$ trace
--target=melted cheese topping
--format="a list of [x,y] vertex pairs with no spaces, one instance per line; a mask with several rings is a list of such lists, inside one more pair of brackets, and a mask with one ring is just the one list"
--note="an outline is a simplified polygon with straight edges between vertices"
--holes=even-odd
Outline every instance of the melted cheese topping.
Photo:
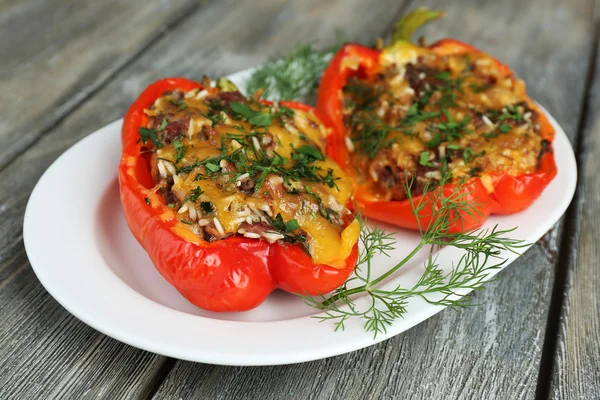
[[367,188],[374,198],[385,200],[402,200],[406,198],[404,184],[408,178],[416,178],[417,183],[412,190],[418,193],[428,181],[441,179],[450,170],[455,181],[476,176],[481,177],[489,192],[493,190],[492,181],[495,174],[519,175],[536,171],[544,147],[537,122],[537,113],[530,105],[531,101],[526,95],[524,83],[513,76],[503,76],[494,59],[483,52],[449,56],[440,56],[425,48],[403,44],[401,49],[388,48],[382,54],[380,71],[372,76],[351,80],[345,88],[345,123],[347,127],[347,147],[353,153],[348,162],[355,168],[348,168],[354,180]]
[[239,93],[226,93],[211,89],[202,91],[196,90],[187,93],[175,92],[162,96],[145,112],[150,118],[146,133],[150,138],[154,132],[158,144],[152,158],[152,172],[157,184],[156,189],[169,205],[177,209],[178,220],[189,231],[205,240],[217,240],[233,234],[274,242],[280,240],[303,243],[314,262],[342,268],[358,238],[359,228],[357,220],[345,227],[349,212],[345,207],[353,193],[351,183],[339,166],[324,155],[326,130],[320,121],[311,113],[275,105],[268,107],[256,101],[243,98]]

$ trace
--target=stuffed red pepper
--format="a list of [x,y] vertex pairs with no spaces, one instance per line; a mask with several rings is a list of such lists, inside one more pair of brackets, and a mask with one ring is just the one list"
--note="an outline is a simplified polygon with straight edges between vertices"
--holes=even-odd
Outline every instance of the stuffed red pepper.
[[327,130],[310,107],[295,103],[269,103],[245,97],[236,91],[227,91],[181,78],[162,79],[150,85],[133,104],[125,116],[122,132],[123,153],[119,169],[121,199],[129,227],[160,273],[192,303],[204,309],[216,311],[243,311],[257,306],[276,288],[300,294],[324,294],[340,286],[354,269],[357,258],[357,244],[360,228],[347,209],[352,191],[351,184],[343,171],[324,154]]
[[414,11],[398,22],[390,44],[381,50],[374,49],[355,44],[347,44],[337,53],[324,73],[318,92],[317,109],[328,124],[334,128],[334,135],[329,141],[328,152],[345,170],[356,185],[355,195],[358,206],[368,216],[407,228],[425,230],[435,215],[435,208],[424,207],[416,219],[412,205],[421,200],[424,188],[444,181],[443,194],[448,195],[460,185],[464,198],[473,203],[472,211],[456,219],[450,231],[466,231],[478,227],[491,213],[506,214],[517,212],[530,206],[556,174],[552,143],[554,131],[543,111],[527,96],[524,83],[504,64],[471,46],[453,39],[444,39],[429,46],[410,44],[410,36],[417,27],[442,14],[422,8]]

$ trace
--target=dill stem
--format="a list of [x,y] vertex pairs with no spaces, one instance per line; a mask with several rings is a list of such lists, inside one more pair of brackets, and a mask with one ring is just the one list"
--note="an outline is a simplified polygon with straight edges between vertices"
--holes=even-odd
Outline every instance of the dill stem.
[[407,263],[413,257],[428,243],[426,239],[422,238],[420,243],[401,261],[388,271],[377,278],[370,282],[369,286],[378,284],[379,283],[386,279]]
[[[384,280],[394,273],[403,266],[421,250],[428,243],[426,238],[424,237],[418,245],[401,261],[385,273],[367,284],[354,288],[345,290],[342,292],[337,293],[321,303],[321,308],[325,308],[341,299],[341,298],[366,291],[368,292],[372,286],[377,284]],[[370,274],[370,264],[367,272]]]

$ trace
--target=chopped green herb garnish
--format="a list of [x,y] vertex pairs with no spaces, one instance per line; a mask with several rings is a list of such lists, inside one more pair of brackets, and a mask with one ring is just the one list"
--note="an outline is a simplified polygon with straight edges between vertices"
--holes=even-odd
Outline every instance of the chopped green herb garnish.
[[146,204],[149,205],[151,204],[150,199],[146,197],[145,200]]
[[208,215],[212,213],[214,211],[214,207],[212,203],[208,201],[204,201],[200,203],[200,207],[204,215]]
[[423,166],[425,166],[432,167],[433,165],[429,160],[431,153],[428,151],[424,151],[420,153],[419,160],[419,164]]
[[185,198],[183,202],[184,203],[188,202],[188,201],[193,203],[197,201],[199,197],[200,196],[204,193],[203,192],[200,186],[198,186],[194,189],[192,189],[192,193]]
[[162,122],[158,130],[159,131],[161,131],[165,129],[165,128],[168,124],[167,120],[165,119],[167,118],[163,118]]
[[444,80],[448,80],[451,76],[451,72],[447,71],[443,71],[443,72],[436,73],[435,78],[437,79]]
[[183,158],[184,157],[187,150],[188,146],[184,146],[179,140],[174,140],[173,143],[174,148],[176,152],[175,164],[179,163]]
[[247,121],[254,125],[258,126],[267,127],[271,125],[273,117],[271,114],[265,113],[258,113],[254,116],[252,117]]
[[253,109],[246,104],[237,102],[231,102],[230,105],[234,112],[248,120],[248,122],[254,125],[264,127],[269,126],[272,122],[273,117],[271,114],[253,110]]
[[210,162],[205,164],[206,169],[210,171],[211,172],[215,172],[219,171],[220,167],[217,164],[211,163]]
[[438,132],[437,132],[433,138],[425,143],[426,146],[430,148],[434,148],[440,145],[442,141],[442,134]]
[[475,158],[485,155],[485,151],[482,151],[478,153],[476,153],[470,148],[468,147],[464,149],[463,156],[465,164],[467,164]]
[[499,132],[503,133],[507,133],[511,131],[511,129],[512,129],[510,125],[506,123],[502,123],[498,128]]
[[142,127],[141,126],[138,130],[139,133],[143,144],[146,144],[149,138],[153,143],[154,145],[157,149],[163,147],[163,144],[158,140],[157,133],[155,130]]
[[311,159],[316,160],[321,160],[319,161],[325,160],[325,158],[321,152],[320,151],[320,150],[313,146],[307,145],[306,145],[294,150],[297,154],[301,154]]
[[291,232],[299,228],[300,226],[297,220],[295,219],[293,219],[285,223],[285,228],[286,232]]

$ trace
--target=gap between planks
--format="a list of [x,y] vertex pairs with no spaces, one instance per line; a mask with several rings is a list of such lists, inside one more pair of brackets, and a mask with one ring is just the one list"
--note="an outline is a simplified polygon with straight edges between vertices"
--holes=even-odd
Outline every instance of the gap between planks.
[[[536,400],[543,400],[549,398],[552,371],[556,356],[559,337],[560,319],[563,306],[567,293],[569,266],[574,263],[579,239],[579,228],[578,211],[583,200],[583,194],[581,190],[581,183],[578,178],[577,188],[572,201],[565,214],[565,225],[558,249],[558,261],[555,267],[555,276],[543,345],[535,396]],[[586,76],[584,95],[582,99],[581,113],[577,127],[575,141],[575,155],[577,163],[578,177],[583,175],[587,151],[585,144],[587,139],[585,135],[586,127],[593,115],[594,110],[590,110],[593,83],[599,77],[595,74],[600,32],[600,21],[595,19],[592,46],[590,53],[590,60]]]

